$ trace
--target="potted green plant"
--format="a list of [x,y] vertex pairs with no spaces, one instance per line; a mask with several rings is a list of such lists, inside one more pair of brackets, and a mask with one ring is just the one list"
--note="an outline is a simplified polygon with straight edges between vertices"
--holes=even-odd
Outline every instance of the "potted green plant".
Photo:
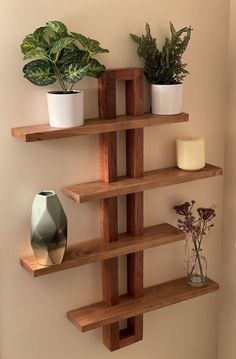
[[144,60],[144,72],[148,81],[151,83],[151,100],[152,114],[168,115],[180,113],[182,110],[183,86],[183,81],[185,77],[189,72],[186,69],[186,64],[182,63],[182,56],[188,45],[191,36],[192,28],[190,27],[185,27],[177,31],[175,29],[172,23],[170,21],[170,27],[171,37],[166,39],[162,48],[158,50],[156,38],[152,38],[150,27],[148,23],[146,25],[146,34],[141,36],[130,34],[132,39],[138,44],[137,54]]
[[73,32],[68,32],[66,27],[61,21],[48,21],[45,26],[36,29],[33,33],[26,36],[21,45],[21,50],[24,55],[24,60],[29,61],[23,68],[24,77],[37,86],[46,86],[58,82],[61,90],[55,91],[50,91],[47,95],[50,125],[53,127],[71,127],[83,125],[84,121],[84,114],[83,91],[77,91],[73,90],[74,85],[80,81],[84,76],[88,76],[98,78],[106,67],[93,58],[95,54],[108,52],[108,50],[100,47],[100,43],[81,34]]

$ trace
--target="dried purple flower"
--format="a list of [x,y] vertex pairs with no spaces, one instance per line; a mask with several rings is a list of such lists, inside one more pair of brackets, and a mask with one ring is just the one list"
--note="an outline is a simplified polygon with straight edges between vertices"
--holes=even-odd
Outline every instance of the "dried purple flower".
[[177,214],[184,215],[184,216],[190,214],[189,208],[190,210],[192,207],[191,203],[190,202],[186,202],[182,204],[174,207],[175,210]]
[[215,210],[211,208],[197,208],[198,217],[195,217],[192,212],[195,203],[194,199],[189,202],[186,202],[180,205],[174,207],[176,213],[183,217],[183,219],[178,219],[177,223],[179,228],[184,232],[190,236],[194,244],[195,249],[198,251],[200,250],[203,238],[209,233],[210,229],[215,225],[211,222],[216,215]]
[[201,218],[206,221],[210,221],[211,220],[216,216],[215,211],[214,209],[210,208],[198,208],[197,211],[200,217]]

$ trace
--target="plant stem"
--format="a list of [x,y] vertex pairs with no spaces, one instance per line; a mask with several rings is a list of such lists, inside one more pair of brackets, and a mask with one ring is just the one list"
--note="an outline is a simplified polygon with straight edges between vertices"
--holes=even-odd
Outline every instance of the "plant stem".
[[75,84],[73,83],[70,89],[69,88],[69,92],[72,91],[73,88]]
[[197,260],[198,261],[201,277],[203,280],[203,273],[202,266],[199,254],[200,248],[201,250],[201,245],[203,238],[203,234],[205,233],[207,224],[206,221],[203,221],[203,223],[201,231],[200,239],[197,247],[196,241],[192,241],[194,242],[194,244],[196,255],[195,261],[192,268],[190,275],[192,275],[193,272],[195,268],[196,264]]
[[59,83],[62,89],[63,93],[67,93],[68,92],[65,84],[61,76],[60,72],[57,67],[56,64],[53,64],[55,71],[56,76]]
[[195,261],[191,270],[190,276],[192,276],[194,270],[196,265],[197,260],[198,261],[200,272],[201,277],[203,280],[203,273],[202,266],[199,254],[199,247],[198,249],[196,243],[194,240],[194,244],[196,255]]

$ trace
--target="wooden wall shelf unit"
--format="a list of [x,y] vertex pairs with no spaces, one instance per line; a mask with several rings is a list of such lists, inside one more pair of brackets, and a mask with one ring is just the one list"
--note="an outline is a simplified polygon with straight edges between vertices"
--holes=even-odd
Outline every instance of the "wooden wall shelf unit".
[[[101,238],[68,246],[63,262],[59,265],[46,267],[38,265],[34,256],[20,258],[21,264],[32,276],[36,277],[76,267],[98,261],[102,261],[102,280],[103,302],[70,311],[67,314],[72,323],[83,332],[100,327],[103,327],[103,342],[109,350],[113,351],[143,339],[143,314],[147,312],[196,297],[213,292],[219,289],[219,285],[210,279],[204,288],[193,288],[187,285],[185,278],[143,289],[143,250],[182,240],[186,237],[180,230],[166,223],[145,228],[143,226],[143,191],[154,188],[178,184],[220,175],[223,173],[221,168],[208,164],[200,171],[183,171],[175,167],[143,172],[143,151],[144,127],[185,122],[190,118],[187,113],[169,116],[160,116],[147,113],[143,114],[143,72],[141,68],[107,69],[98,80],[99,118],[86,120],[84,126],[74,128],[62,129],[52,128],[48,125],[25,126],[12,129],[12,136],[24,142],[30,142],[71,137],[85,135],[98,134],[100,142],[100,163],[101,173],[99,181],[83,184],[64,186],[64,194],[80,203],[95,200],[100,200],[101,228]],[[126,177],[117,177],[117,131],[126,131]],[[127,295],[119,296],[118,269],[118,258],[122,255],[127,255]],[[125,81],[126,91],[126,115],[116,117],[116,81]],[[127,202],[127,233],[118,234],[118,204],[117,197],[125,194]],[[119,321],[127,318],[127,328],[120,330]]]

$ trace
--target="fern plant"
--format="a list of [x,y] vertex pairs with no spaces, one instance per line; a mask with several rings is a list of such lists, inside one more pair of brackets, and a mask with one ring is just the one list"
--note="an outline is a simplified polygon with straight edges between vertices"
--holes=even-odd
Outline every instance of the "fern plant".
[[146,23],[146,35],[138,36],[134,34],[130,34],[131,38],[138,44],[137,54],[144,60],[144,72],[148,81],[153,84],[163,84],[165,85],[178,84],[182,83],[185,76],[190,73],[186,69],[187,64],[182,63],[182,56],[188,45],[191,36],[192,28],[190,27],[185,27],[177,31],[175,29],[172,23],[170,21],[170,27],[171,37],[166,39],[162,49],[158,49],[156,39],[152,37],[150,27],[148,23]]
[[37,86],[46,86],[58,82],[61,88],[59,92],[68,93],[72,91],[73,86],[85,76],[99,77],[106,67],[92,57],[99,53],[104,53],[109,51],[100,47],[100,43],[96,40],[91,39],[81,34],[73,32],[69,33],[65,25],[59,21],[48,21],[45,26],[36,29],[33,33],[26,36],[21,45],[21,50],[24,56],[24,60],[31,60],[23,67],[24,77]]

